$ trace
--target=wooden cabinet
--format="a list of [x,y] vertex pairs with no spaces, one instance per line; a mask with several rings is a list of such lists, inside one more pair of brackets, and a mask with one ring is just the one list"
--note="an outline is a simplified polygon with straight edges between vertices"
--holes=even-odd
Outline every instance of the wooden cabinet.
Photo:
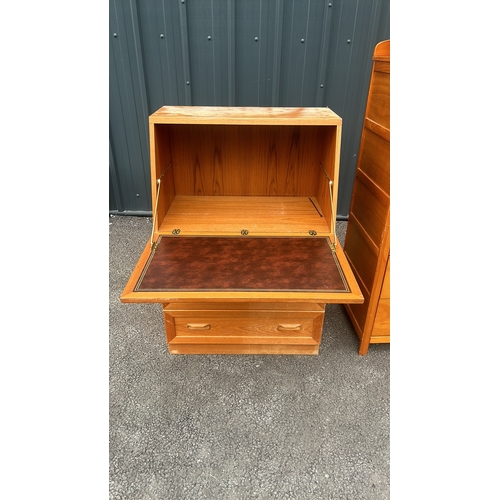
[[293,304],[258,304],[247,303],[239,304],[230,303],[212,304],[191,304],[164,304],[163,310],[169,347],[171,354],[191,352],[193,353],[232,352],[237,348],[238,352],[277,354],[283,353],[308,354],[316,353],[321,339],[324,314],[324,305],[303,303]]
[[362,135],[344,248],[347,259],[365,298],[364,304],[347,304],[346,308],[360,339],[359,354],[366,355],[370,343],[388,343],[390,339],[390,41],[385,41],[378,44],[374,50],[372,74],[365,115],[364,127]]
[[169,352],[173,354],[236,353],[317,354],[320,344],[326,303],[362,303],[364,299],[335,234],[335,226],[342,119],[326,108],[162,107],[149,118],[153,220],[152,234],[121,296],[122,302],[156,302],[162,304]]

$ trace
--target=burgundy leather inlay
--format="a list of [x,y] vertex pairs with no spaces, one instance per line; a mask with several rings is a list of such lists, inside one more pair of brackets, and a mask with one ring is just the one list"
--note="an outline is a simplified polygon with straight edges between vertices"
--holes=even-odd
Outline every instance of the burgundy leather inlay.
[[136,287],[136,291],[207,290],[229,291],[233,290],[306,291],[343,292],[348,291],[329,246],[329,239],[319,237],[273,237],[161,237],[156,249]]

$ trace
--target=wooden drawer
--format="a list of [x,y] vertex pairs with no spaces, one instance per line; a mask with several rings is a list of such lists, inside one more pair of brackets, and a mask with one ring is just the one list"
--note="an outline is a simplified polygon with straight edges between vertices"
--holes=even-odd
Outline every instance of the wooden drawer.
[[255,352],[262,353],[268,352],[275,353],[277,347],[280,353],[287,353],[288,348],[294,352],[304,348],[309,349],[311,354],[316,353],[320,344],[324,315],[324,311],[306,311],[241,309],[229,309],[185,310],[164,308],[164,315],[168,345],[171,353],[196,352],[224,353],[229,351],[239,353],[242,346],[247,354],[249,346],[254,346]]

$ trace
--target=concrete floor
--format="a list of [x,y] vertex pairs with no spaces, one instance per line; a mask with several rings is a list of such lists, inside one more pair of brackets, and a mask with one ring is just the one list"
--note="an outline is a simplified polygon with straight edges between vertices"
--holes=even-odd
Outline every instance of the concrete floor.
[[[121,304],[119,297],[150,235],[151,218],[118,216],[109,218],[109,427],[109,484],[111,500],[256,499],[389,499],[390,453],[390,348],[388,344],[370,346],[367,356],[357,355],[359,341],[342,305],[328,305],[319,356],[273,356],[253,355],[171,356],[166,345],[161,306],[157,304]],[[337,232],[342,243],[347,223],[339,221]]]

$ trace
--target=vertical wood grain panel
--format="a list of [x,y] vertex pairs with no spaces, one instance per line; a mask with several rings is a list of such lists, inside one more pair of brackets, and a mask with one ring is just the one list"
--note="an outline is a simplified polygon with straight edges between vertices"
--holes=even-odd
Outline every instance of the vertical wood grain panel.
[[[366,117],[369,119],[390,130],[390,74],[386,72],[377,71],[377,63],[375,63],[375,71],[373,75],[373,81],[370,99],[369,111]],[[380,63],[386,65],[389,63]]]
[[[169,131],[175,188],[175,193],[179,195],[245,195],[263,196],[268,195],[285,196],[294,194],[300,196],[316,196],[322,173],[319,163],[324,154],[322,140],[326,132],[325,127],[299,126],[264,126],[256,127],[239,125],[235,126],[222,125],[206,127],[198,125],[169,125]],[[168,127],[157,125],[157,130]],[[185,147],[189,143],[193,147]]]

